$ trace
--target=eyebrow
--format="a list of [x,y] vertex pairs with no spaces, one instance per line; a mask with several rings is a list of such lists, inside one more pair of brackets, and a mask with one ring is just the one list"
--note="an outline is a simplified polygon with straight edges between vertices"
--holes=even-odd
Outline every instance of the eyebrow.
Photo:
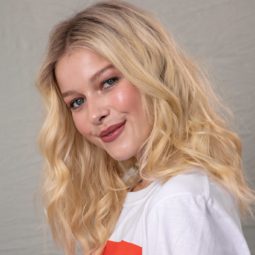
[[[108,65],[104,67],[91,76],[91,78],[89,80],[91,83],[103,73],[107,70],[110,69],[114,67],[112,64],[108,64]],[[67,97],[68,96],[77,93],[73,90],[70,90],[62,93],[63,98]]]
[[112,64],[108,64],[108,65],[98,71],[94,74],[92,76],[89,80],[91,81],[89,82],[92,82],[99,76],[107,70],[113,68],[113,65]]

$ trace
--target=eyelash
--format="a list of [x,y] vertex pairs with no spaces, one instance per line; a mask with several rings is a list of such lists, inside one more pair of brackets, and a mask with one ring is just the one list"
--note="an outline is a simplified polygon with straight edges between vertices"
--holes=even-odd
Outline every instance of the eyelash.
[[[104,88],[102,89],[107,89],[112,87],[113,86],[118,82],[120,78],[118,77],[112,77],[108,79],[103,81],[101,84],[101,86]],[[80,98],[76,98],[71,101],[69,105],[70,109],[74,110],[78,109],[81,105],[82,104],[84,103],[85,99],[81,97]],[[75,106],[73,105],[79,101],[81,100],[83,101],[78,103],[79,105],[77,106]],[[107,86],[104,85],[107,84]]]
[[82,100],[82,103],[84,103],[84,98],[80,97],[81,98],[76,98],[71,101],[69,105],[70,109],[75,110],[80,107],[80,105],[76,106],[73,105],[76,103],[80,100]]
[[[119,81],[119,77],[112,77],[108,79],[103,81],[102,84],[103,88],[105,84],[108,84],[107,88],[110,87],[111,87]],[[111,85],[110,83],[109,85],[109,81],[112,81]]]

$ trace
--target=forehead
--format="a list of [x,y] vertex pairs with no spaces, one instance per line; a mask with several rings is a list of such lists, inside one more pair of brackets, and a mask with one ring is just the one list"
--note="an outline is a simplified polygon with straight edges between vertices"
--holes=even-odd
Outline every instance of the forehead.
[[60,87],[72,83],[79,83],[79,81],[88,81],[99,71],[112,64],[105,58],[93,51],[85,48],[80,48],[69,51],[60,58],[56,65],[55,72],[56,78],[58,83]]
[[71,68],[75,68],[75,70],[79,71],[82,67],[88,71],[91,71],[95,69],[99,69],[104,65],[110,63],[107,59],[95,52],[89,49],[85,48],[76,48],[78,49],[74,49],[70,50],[61,57],[58,61],[56,65],[56,72],[57,74],[61,73],[62,70],[67,71]]

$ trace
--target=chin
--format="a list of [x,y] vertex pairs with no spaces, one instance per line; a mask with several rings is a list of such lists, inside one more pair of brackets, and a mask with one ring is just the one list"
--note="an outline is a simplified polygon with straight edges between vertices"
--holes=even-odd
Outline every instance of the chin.
[[128,153],[130,154],[124,153],[112,153],[108,152],[108,153],[114,160],[121,161],[125,161],[130,159],[136,155],[135,153]]

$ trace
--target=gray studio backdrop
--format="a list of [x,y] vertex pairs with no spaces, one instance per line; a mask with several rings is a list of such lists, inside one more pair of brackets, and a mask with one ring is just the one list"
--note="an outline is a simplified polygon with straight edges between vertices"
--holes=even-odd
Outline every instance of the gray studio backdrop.
[[[39,154],[36,144],[36,137],[42,121],[42,108],[40,99],[34,85],[37,72],[45,50],[49,31],[55,23],[94,2],[85,0],[0,0],[0,117],[0,217],[0,255],[30,255],[62,254],[53,244],[43,220],[41,208],[38,204],[38,189],[42,159]],[[251,185],[255,187],[255,85],[255,0],[133,0],[129,2],[139,5],[153,12],[173,34],[176,39],[190,55],[194,56],[210,73],[216,90],[235,114],[235,120],[232,127],[240,134],[243,144],[243,154],[245,171]],[[253,255],[255,255],[255,222],[247,218],[243,223],[244,232]]]

